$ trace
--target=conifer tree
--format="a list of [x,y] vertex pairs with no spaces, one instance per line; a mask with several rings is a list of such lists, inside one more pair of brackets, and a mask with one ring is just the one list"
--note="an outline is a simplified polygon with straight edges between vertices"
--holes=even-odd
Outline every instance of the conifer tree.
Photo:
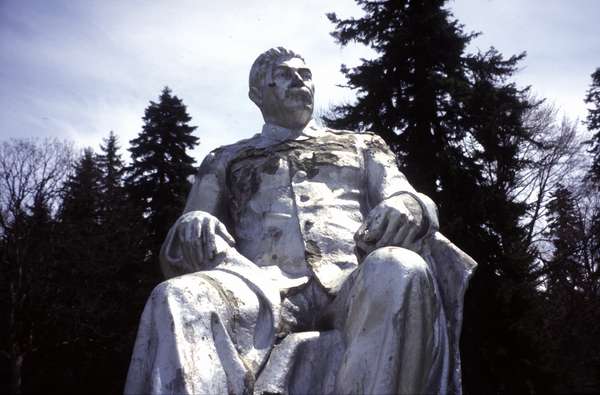
[[102,201],[101,206],[103,221],[112,221],[114,216],[113,212],[121,207],[125,201],[125,191],[123,187],[124,164],[118,151],[119,150],[118,139],[112,130],[108,137],[104,139],[100,147],[102,153],[97,156],[98,167],[101,173],[100,182],[101,199]]
[[[140,316],[148,294],[158,281],[155,271],[148,271],[144,261],[144,235],[143,218],[140,214],[140,210],[135,207],[124,185],[125,167],[119,151],[118,137],[111,131],[100,146],[100,153],[96,156],[100,173],[99,184],[100,212],[97,257],[103,269],[97,279],[102,296],[100,310],[96,312],[98,326],[102,328],[101,346],[103,358],[110,362],[110,368],[103,369],[99,378],[110,392],[119,392],[122,388],[122,382],[113,380],[114,375],[120,376],[127,370]],[[92,363],[99,364],[96,358]]]
[[[528,381],[537,379],[538,371],[529,361],[538,357],[528,345],[532,334],[525,329],[532,324],[529,312],[538,297],[530,275],[534,253],[527,244],[520,220],[527,206],[515,198],[515,176],[525,162],[520,145],[530,138],[529,131],[523,124],[523,114],[531,106],[526,97],[527,90],[519,90],[510,80],[524,54],[505,58],[493,48],[486,52],[470,55],[465,52],[466,45],[477,35],[465,33],[446,7],[447,0],[357,1],[366,13],[362,18],[341,20],[333,13],[327,16],[337,26],[332,35],[342,46],[354,41],[373,47],[378,56],[351,69],[341,66],[349,87],[357,91],[356,103],[335,107],[325,120],[330,126],[348,129],[369,130],[382,136],[398,156],[399,166],[416,189],[431,196],[440,208],[441,230],[479,262],[466,299],[463,351],[464,391],[476,393],[505,391],[510,392],[528,391]],[[510,374],[516,367],[519,374]]]
[[334,108],[334,116],[326,120],[330,126],[358,130],[369,130],[379,134],[398,156],[401,168],[417,189],[435,199],[439,189],[440,175],[446,166],[453,163],[447,151],[450,141],[460,141],[465,133],[457,125],[459,99],[467,84],[464,65],[463,51],[474,35],[464,33],[461,26],[450,18],[449,12],[442,7],[447,0],[419,1],[410,0],[396,1],[375,1],[357,0],[367,15],[359,19],[340,20],[335,13],[328,14],[328,18],[337,26],[332,35],[339,44],[344,45],[354,41],[370,46],[380,56],[351,69],[343,65],[341,70],[346,76],[349,86],[357,91],[357,103]]
[[580,279],[579,271],[581,263],[581,244],[585,238],[585,232],[584,225],[576,208],[576,204],[571,190],[560,184],[558,189],[552,195],[552,199],[548,205],[549,233],[554,249],[553,257],[549,263],[547,286],[549,293],[557,295],[563,290],[573,290]]
[[100,222],[100,180],[101,174],[92,148],[87,148],[73,166],[73,171],[66,183],[59,215],[60,222],[59,231],[62,241],[60,250],[61,274],[63,278],[77,278],[77,281],[66,282],[61,288],[61,302],[66,306],[73,306],[72,310],[68,313],[68,321],[75,324],[66,332],[75,336],[80,328],[90,325],[95,318],[90,312],[95,310],[99,295],[97,291],[102,285],[103,258],[100,252],[102,248]]
[[588,173],[588,178],[594,182],[598,190],[600,190],[600,68],[597,68],[591,76],[592,77],[592,81],[584,99],[585,103],[592,106],[588,108],[588,114],[586,119],[586,123],[589,130],[595,132],[590,142],[591,146],[590,152],[593,154],[593,160],[592,165]]
[[554,250],[551,258],[546,266],[546,314],[544,318],[544,332],[541,336],[546,348],[544,363],[551,371],[560,372],[561,378],[555,382],[556,393],[592,393],[600,390],[600,379],[598,367],[598,356],[600,352],[600,327],[591,323],[600,321],[600,267],[599,256],[595,240],[597,240],[594,218],[598,216],[598,207],[589,207],[586,197],[574,192],[561,184],[552,194],[552,199],[548,205],[548,228],[547,235],[551,241]]
[[65,190],[61,212],[61,221],[67,223],[74,225],[81,226],[81,230],[86,231],[98,225],[100,212],[100,181],[101,173],[96,158],[92,149],[87,147],[79,160],[75,163],[73,173],[69,178],[65,184]]
[[192,135],[196,127],[188,125],[191,119],[181,99],[171,93],[169,88],[165,86],[157,102],[151,102],[145,111],[143,128],[138,137],[132,140],[130,149],[133,164],[128,168],[129,174],[127,180],[128,187],[136,205],[141,209],[146,220],[147,240],[147,249],[155,257],[169,228],[181,213],[189,188],[188,177],[194,173],[194,159],[188,155],[187,150],[193,149],[198,143],[198,138]]

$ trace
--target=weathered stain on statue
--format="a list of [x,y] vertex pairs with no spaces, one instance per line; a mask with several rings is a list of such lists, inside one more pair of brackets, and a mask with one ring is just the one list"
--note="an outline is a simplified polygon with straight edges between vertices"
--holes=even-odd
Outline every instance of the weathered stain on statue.
[[318,245],[315,241],[311,240],[307,240],[305,243],[305,258],[307,263],[312,266],[317,265],[320,261],[322,257],[322,253]]

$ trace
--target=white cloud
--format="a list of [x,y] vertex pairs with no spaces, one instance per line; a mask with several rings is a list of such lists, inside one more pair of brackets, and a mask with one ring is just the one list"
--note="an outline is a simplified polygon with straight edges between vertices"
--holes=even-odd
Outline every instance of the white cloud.
[[[202,144],[195,153],[198,160],[212,148],[252,135],[261,128],[260,113],[247,98],[247,73],[256,55],[273,46],[283,45],[302,53],[313,69],[316,82],[316,108],[328,108],[331,104],[352,99],[353,93],[335,86],[345,82],[339,71],[340,63],[357,64],[360,57],[370,57],[369,49],[357,46],[340,49],[329,35],[333,25],[327,21],[324,13],[334,11],[343,17],[360,14],[360,9],[350,0],[332,2],[310,1],[105,1],[20,2],[16,0],[6,0],[0,4],[0,113],[0,136],[49,135],[72,138],[81,146],[96,146],[113,129],[124,146],[141,131],[143,111],[150,100],[156,100],[162,88],[167,84],[186,104]],[[581,99],[589,81],[589,74],[600,65],[598,29],[590,16],[599,14],[593,0],[572,2],[497,0],[487,1],[457,0],[449,3],[468,30],[481,30],[485,34],[474,43],[484,49],[493,44],[507,55],[525,50],[530,53],[518,78],[521,85],[532,84],[534,90],[548,97],[569,112],[580,116],[584,110]]]

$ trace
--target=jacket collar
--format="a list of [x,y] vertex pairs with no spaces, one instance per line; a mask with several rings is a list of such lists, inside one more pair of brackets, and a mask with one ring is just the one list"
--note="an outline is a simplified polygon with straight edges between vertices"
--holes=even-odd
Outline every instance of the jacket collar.
[[275,124],[265,123],[262,129],[261,135],[273,142],[279,142],[287,140],[305,139],[307,137],[313,137],[319,134],[321,129],[316,124],[314,120],[311,120],[305,127],[304,129],[289,129]]

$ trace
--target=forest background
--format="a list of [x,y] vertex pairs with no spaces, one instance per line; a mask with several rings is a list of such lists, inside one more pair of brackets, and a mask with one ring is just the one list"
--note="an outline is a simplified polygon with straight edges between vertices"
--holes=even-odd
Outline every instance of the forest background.
[[[398,165],[418,191],[428,194],[439,206],[442,232],[480,263],[468,292],[461,345],[464,393],[600,393],[600,114],[600,67],[589,70],[589,85],[583,98],[588,110],[583,124],[569,118],[545,98],[535,95],[535,87],[519,86],[514,80],[527,60],[525,53],[503,54],[493,48],[473,51],[469,45],[479,34],[468,31],[452,14],[446,0],[365,1],[356,1],[362,11],[357,17],[338,17],[333,11],[327,15],[332,31],[330,39],[341,46],[356,44],[370,48],[373,56],[352,66],[340,66],[347,86],[356,95],[319,111],[318,122],[332,127],[379,133],[397,155]],[[180,214],[197,164],[191,155],[201,136],[182,99],[166,87],[146,106],[138,136],[125,143],[109,131],[100,147],[80,150],[72,142],[53,139],[17,138],[0,141],[0,323],[0,392],[121,393],[142,308],[152,288],[162,280],[155,257],[168,228]]]

